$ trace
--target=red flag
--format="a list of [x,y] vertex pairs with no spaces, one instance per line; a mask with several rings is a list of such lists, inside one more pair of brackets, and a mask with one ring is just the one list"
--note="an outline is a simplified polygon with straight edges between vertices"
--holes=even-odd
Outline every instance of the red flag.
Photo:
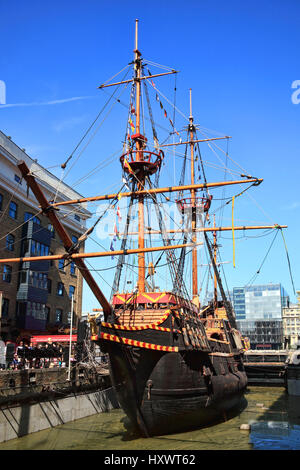
[[122,219],[120,212],[119,205],[117,208],[117,216],[119,221],[123,220]]

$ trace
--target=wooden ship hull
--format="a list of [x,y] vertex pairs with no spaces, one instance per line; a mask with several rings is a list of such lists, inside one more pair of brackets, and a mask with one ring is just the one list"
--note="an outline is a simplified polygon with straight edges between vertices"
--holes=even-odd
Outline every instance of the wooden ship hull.
[[[213,318],[202,321],[196,316],[194,311],[189,311],[182,299],[175,299],[173,295],[166,293],[147,293],[147,297],[162,297],[166,301],[168,296],[171,301],[166,309],[128,311],[123,311],[116,323],[101,322],[99,334],[95,340],[99,341],[101,348],[109,354],[111,378],[118,400],[134,428],[146,437],[154,435],[178,432],[184,430],[205,425],[225,415],[224,413],[240,404],[247,384],[247,379],[242,360],[242,344],[237,331],[231,329],[227,320]],[[219,335],[219,339],[212,337]]]

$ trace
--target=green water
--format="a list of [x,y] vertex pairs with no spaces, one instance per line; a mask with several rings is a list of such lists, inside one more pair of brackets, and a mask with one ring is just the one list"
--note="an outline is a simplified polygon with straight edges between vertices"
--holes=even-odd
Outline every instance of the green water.
[[[0,444],[0,450],[144,450],[228,450],[287,449],[300,450],[300,397],[289,397],[282,387],[250,387],[245,395],[247,402],[246,407],[235,416],[231,418],[205,428],[187,432],[145,439],[133,434],[124,426],[125,416],[121,410],[117,410],[92,416],[29,435]],[[250,424],[250,430],[240,430],[241,424]]]

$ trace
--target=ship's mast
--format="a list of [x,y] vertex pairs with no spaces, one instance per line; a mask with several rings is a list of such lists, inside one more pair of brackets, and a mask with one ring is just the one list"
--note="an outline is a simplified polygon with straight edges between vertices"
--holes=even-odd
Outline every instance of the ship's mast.
[[[137,139],[135,140],[137,153],[136,154],[136,162],[143,162],[143,152],[142,150],[143,142],[140,138],[140,115],[141,93],[141,60],[140,58],[141,54],[138,49],[138,19],[135,20],[135,47],[134,51],[135,55],[134,65],[135,73],[136,99],[136,131]],[[138,239],[138,248],[143,249],[145,245],[144,234],[144,195],[139,195],[138,202],[138,230],[139,234]],[[138,290],[140,293],[145,292],[145,255],[143,252],[138,254]],[[141,172],[138,182],[138,190],[144,190],[145,179],[144,175]]]
[[[194,135],[194,128],[192,110],[192,91],[190,88],[190,105],[189,128],[190,151],[191,163],[191,185],[195,185],[194,155],[194,141],[193,143]],[[197,252],[197,248],[195,247],[192,252],[192,298],[195,299],[198,297],[198,279]],[[192,233],[193,231],[192,241],[196,243],[196,231],[197,211],[195,193],[196,195],[195,189],[191,188],[191,199],[192,221]]]

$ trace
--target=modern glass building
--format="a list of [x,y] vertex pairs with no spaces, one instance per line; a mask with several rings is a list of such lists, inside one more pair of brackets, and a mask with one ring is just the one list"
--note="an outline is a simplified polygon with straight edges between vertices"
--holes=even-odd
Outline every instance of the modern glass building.
[[249,337],[250,341],[251,349],[278,349],[282,347],[283,340],[282,325],[282,308],[289,306],[289,296],[281,284],[268,284],[264,285],[259,285],[233,288],[233,298],[232,298],[238,326],[244,336]]

